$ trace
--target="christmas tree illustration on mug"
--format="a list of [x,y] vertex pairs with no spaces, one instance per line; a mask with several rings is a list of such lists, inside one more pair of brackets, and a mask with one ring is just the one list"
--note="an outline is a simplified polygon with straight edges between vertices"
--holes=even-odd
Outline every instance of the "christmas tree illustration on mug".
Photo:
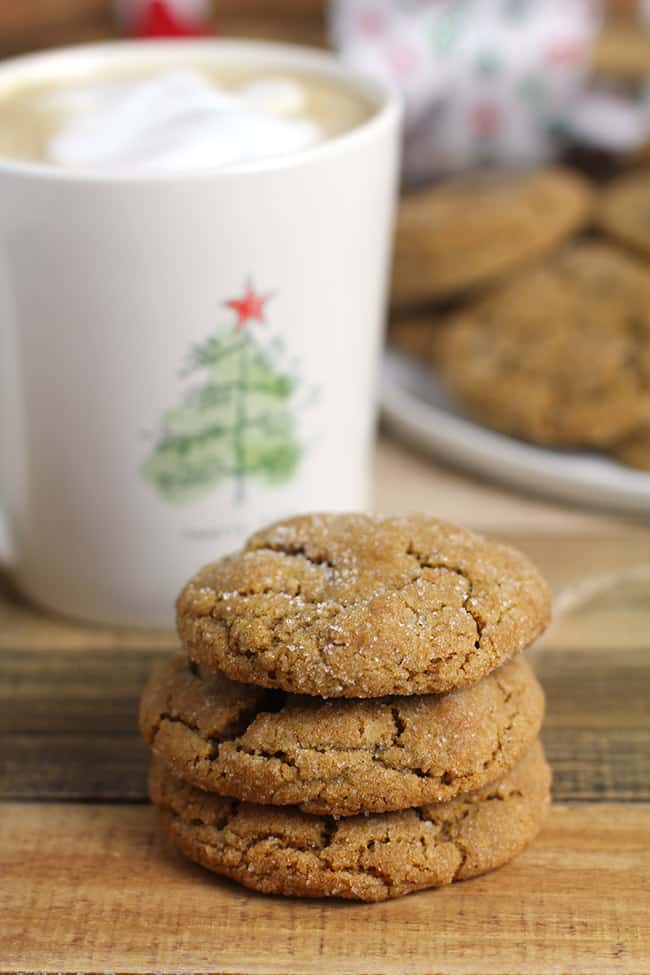
[[303,452],[296,433],[295,398],[299,382],[290,372],[276,368],[275,361],[283,351],[281,339],[260,342],[254,330],[265,323],[265,306],[272,296],[257,294],[249,282],[242,297],[224,302],[237,316],[236,324],[219,328],[202,343],[192,349],[183,375],[204,374],[204,381],[188,390],[181,403],[164,414],[161,432],[143,468],[144,475],[167,501],[179,503],[198,499],[224,479],[233,479],[235,486],[235,500],[243,501],[247,479],[253,477],[277,484],[291,480]]

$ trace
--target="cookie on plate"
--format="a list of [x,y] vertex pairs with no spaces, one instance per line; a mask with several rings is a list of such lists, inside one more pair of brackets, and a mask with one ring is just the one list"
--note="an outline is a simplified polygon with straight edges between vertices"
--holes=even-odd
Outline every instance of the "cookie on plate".
[[641,428],[634,434],[610,448],[610,454],[623,464],[646,471],[650,471],[650,416],[648,426]]
[[522,265],[549,252],[585,223],[591,208],[592,190],[579,174],[558,168],[550,168],[506,181],[460,181],[409,194],[401,201],[397,220],[391,297],[394,305],[412,305],[446,299],[460,292],[489,283]]
[[545,445],[609,447],[638,430],[648,415],[650,396],[650,268],[611,244],[584,241],[568,247],[544,265],[523,273],[451,318],[437,342],[436,359],[447,385],[468,411],[487,426]]
[[616,180],[608,187],[601,192],[596,213],[596,222],[605,231],[646,258],[650,257],[650,169],[644,169]]
[[438,322],[434,317],[413,318],[398,318],[389,323],[387,336],[388,344],[403,355],[419,360],[430,365],[433,360]]
[[397,812],[345,818],[311,816],[292,807],[273,807],[242,803],[199,790],[175,777],[160,761],[154,761],[150,776],[151,801],[161,810],[164,825],[173,843],[190,859],[249,888],[267,893],[307,897],[335,897],[365,901],[380,901],[429,887],[437,887],[483,874],[506,863],[532,841],[540,829],[549,803],[550,773],[540,743],[536,743],[518,765],[498,782],[448,802]]
[[508,772],[531,746],[540,729],[544,707],[544,693],[527,663],[521,658],[504,665],[479,683],[445,695],[326,701],[233,682],[222,675],[201,673],[184,656],[177,656],[160,665],[150,677],[141,701],[140,724],[144,738],[177,776],[198,787],[254,803],[297,806],[305,812],[344,816],[365,812],[383,812],[443,801],[482,786]]
[[287,519],[252,535],[242,551],[202,568],[181,592],[177,604],[177,628],[184,648],[192,660],[209,670],[220,671],[235,680],[325,697],[380,697],[386,695],[440,693],[476,682],[530,644],[546,628],[550,611],[549,591],[539,572],[521,552],[426,515],[386,518],[357,514],[314,514]]

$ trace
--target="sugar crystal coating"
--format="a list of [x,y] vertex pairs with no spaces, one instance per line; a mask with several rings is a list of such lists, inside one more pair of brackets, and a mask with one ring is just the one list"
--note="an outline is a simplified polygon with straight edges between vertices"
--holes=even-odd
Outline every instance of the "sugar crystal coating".
[[531,643],[546,627],[551,609],[548,588],[536,568],[521,553],[450,524],[422,515],[392,518],[328,514],[296,517],[276,524],[252,536],[243,551],[202,568],[180,593],[177,608],[178,633],[189,656],[208,670],[218,670],[239,681],[324,697],[373,697],[395,694],[439,693],[475,682]]
[[344,816],[365,812],[382,812],[442,801],[484,785],[510,770],[530,747],[540,730],[545,695],[524,659],[512,660],[476,684],[448,694],[356,700],[322,700],[234,682],[222,675],[198,672],[184,656],[176,656],[157,667],[144,689],[140,712],[141,731],[155,753],[182,779],[203,789],[255,803],[298,806],[305,812]]

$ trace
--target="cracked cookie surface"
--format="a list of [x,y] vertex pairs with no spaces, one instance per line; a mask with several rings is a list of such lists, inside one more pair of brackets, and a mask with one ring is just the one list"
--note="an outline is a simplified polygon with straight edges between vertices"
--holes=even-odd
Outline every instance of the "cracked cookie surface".
[[141,701],[140,726],[146,741],[177,776],[201,788],[254,803],[297,806],[305,812],[347,816],[363,812],[382,812],[445,801],[497,779],[514,766],[535,740],[543,720],[544,692],[524,659],[509,662],[477,684],[440,696],[395,697],[370,700],[322,700],[233,682],[223,675],[199,674],[186,658],[178,655],[158,667],[149,679]]
[[592,196],[590,187],[579,175],[558,167],[549,167],[512,181],[479,181],[463,180],[408,194],[403,199],[398,210],[391,296],[396,305],[410,305],[444,299],[471,288],[484,285],[549,252],[585,223],[590,211]]
[[242,552],[203,567],[182,591],[177,602],[177,628],[185,650],[196,663],[240,681],[278,688],[294,693],[334,697],[378,697],[387,695],[439,693],[476,682],[531,643],[546,627],[551,609],[548,587],[535,567],[520,552],[424,514],[392,519],[352,514],[302,516],[279,522],[251,536]]
[[154,760],[150,776],[151,801],[162,810],[163,823],[174,844],[189,858],[254,890],[291,896],[316,897],[326,896],[366,901],[379,901],[483,874],[506,863],[532,841],[542,824],[549,800],[550,772],[538,741],[517,766],[498,782],[448,802],[403,811],[339,819],[309,815],[291,807],[258,806],[206,793],[179,780],[159,760]]
[[547,445],[608,447],[624,439],[650,421],[650,270],[640,261],[607,243],[583,242],[567,248],[543,266],[529,271],[452,317],[438,338],[436,359],[448,385],[467,410],[481,422],[507,433]]

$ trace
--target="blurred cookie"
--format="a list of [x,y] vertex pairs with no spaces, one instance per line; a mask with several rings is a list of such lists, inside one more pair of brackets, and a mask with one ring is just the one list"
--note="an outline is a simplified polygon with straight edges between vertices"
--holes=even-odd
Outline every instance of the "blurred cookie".
[[407,195],[400,205],[397,222],[392,287],[392,303],[398,305],[432,302],[492,281],[533,259],[544,255],[584,224],[590,211],[592,195],[589,185],[576,173],[558,168],[549,168],[530,174],[496,182],[455,182]]
[[140,730],[155,752],[181,779],[206,790],[256,803],[297,806],[305,812],[344,816],[365,812],[383,812],[444,801],[502,777],[528,751],[540,730],[544,707],[544,693],[525,660],[514,660],[472,686],[445,695],[333,701],[297,696],[233,682],[222,675],[197,673],[186,657],[178,656],[162,664],[152,674],[143,693],[140,712]]
[[637,432],[619,443],[615,444],[610,450],[610,454],[622,463],[641,470],[650,471],[650,417],[647,427],[642,428]]
[[549,589],[538,571],[522,553],[451,524],[423,515],[386,518],[357,514],[314,514],[286,519],[252,535],[242,551],[202,568],[181,592],[177,604],[177,628],[186,653],[201,666],[244,682],[326,697],[379,697],[385,695],[439,693],[476,682],[527,646],[546,629],[550,611]]
[[498,782],[448,802],[397,812],[342,818],[311,816],[292,807],[280,808],[243,803],[198,790],[174,776],[161,762],[155,760],[150,773],[150,797],[161,811],[163,824],[174,844],[190,859],[253,890],[286,896],[331,897],[365,901],[381,901],[430,887],[437,887],[483,874],[506,863],[535,838],[543,822],[549,803],[550,771],[538,741],[520,763]]
[[650,33],[641,26],[637,20],[631,18],[628,22],[618,21],[611,21],[605,25],[595,45],[592,60],[592,69],[595,74],[609,80],[627,83],[639,83],[650,77]]
[[650,257],[650,169],[644,169],[619,179],[601,192],[595,216],[597,224],[609,234],[647,258]]
[[416,318],[400,318],[390,322],[387,336],[389,345],[405,356],[419,360],[430,365],[433,358],[438,322],[436,318],[430,317]]
[[645,264],[608,244],[586,242],[572,245],[541,267],[525,272],[455,316],[442,332],[437,348],[437,361],[449,387],[469,412],[486,425],[539,443],[548,445],[609,447],[634,433],[645,421],[650,397],[650,271]]

